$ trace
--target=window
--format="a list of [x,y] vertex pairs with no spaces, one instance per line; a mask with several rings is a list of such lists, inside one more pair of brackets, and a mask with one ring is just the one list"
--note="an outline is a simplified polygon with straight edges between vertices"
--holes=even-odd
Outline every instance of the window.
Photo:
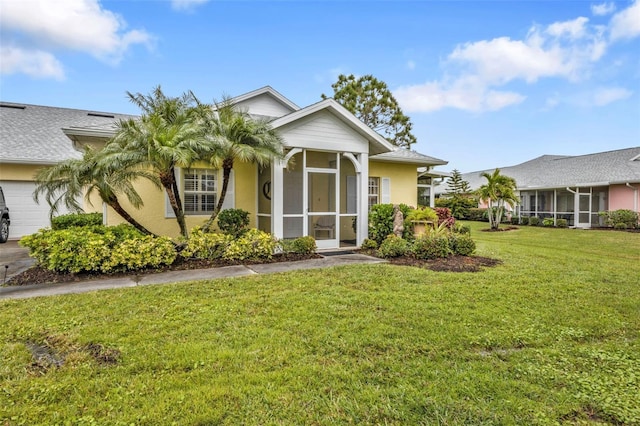
[[374,205],[379,204],[379,191],[380,187],[379,182],[379,177],[369,177],[368,184],[368,204],[369,208]]
[[209,169],[190,169],[184,171],[184,210],[186,215],[198,215],[211,214],[215,207],[217,199],[217,184],[216,171]]

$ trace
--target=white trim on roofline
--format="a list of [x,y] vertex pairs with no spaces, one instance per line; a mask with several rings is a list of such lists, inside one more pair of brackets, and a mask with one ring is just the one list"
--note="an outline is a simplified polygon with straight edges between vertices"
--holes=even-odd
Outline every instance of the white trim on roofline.
[[394,151],[394,146],[376,132],[363,123],[336,101],[332,97],[316,103],[276,119],[271,122],[272,127],[275,129],[291,123],[320,111],[324,110],[328,110],[370,141],[377,149],[371,150],[368,154],[377,154]]
[[285,97],[270,86],[265,86],[263,87],[244,94],[231,98],[230,101],[233,104],[245,101],[252,98],[265,94],[269,94],[275,98],[280,102],[289,108],[294,111],[300,110],[300,107],[287,98]]

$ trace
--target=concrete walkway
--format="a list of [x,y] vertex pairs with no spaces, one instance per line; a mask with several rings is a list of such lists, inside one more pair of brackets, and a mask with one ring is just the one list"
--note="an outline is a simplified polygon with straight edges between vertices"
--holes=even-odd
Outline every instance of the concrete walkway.
[[352,264],[367,264],[385,262],[379,258],[348,252],[343,254],[322,255],[322,258],[299,261],[264,264],[230,266],[207,269],[174,271],[138,276],[134,274],[127,277],[97,279],[70,283],[50,284],[42,284],[4,287],[0,287],[0,299],[18,299],[76,293],[82,293],[101,290],[128,287],[134,287],[138,285],[150,285],[172,283],[183,281],[205,280],[261,274],[267,274],[297,270],[324,268]]

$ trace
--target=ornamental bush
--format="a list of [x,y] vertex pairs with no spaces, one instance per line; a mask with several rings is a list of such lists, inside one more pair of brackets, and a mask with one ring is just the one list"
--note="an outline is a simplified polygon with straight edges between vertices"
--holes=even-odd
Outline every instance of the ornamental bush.
[[232,209],[234,208],[222,210],[217,217],[219,229],[224,233],[237,237],[243,234],[249,224],[249,212],[241,209]]
[[68,214],[55,217],[51,219],[51,228],[54,230],[58,230],[67,229],[73,227],[81,227],[102,225],[103,221],[103,217],[101,213],[75,213],[71,214]]
[[399,257],[403,256],[409,251],[410,247],[409,243],[404,239],[391,234],[380,245],[378,249],[378,255],[384,258],[388,258]]
[[99,272],[109,272],[144,268],[164,264],[171,264],[177,255],[173,244],[170,239],[145,236],[129,225],[120,225],[113,227],[101,226],[74,227],[60,230],[45,229],[21,239],[19,245],[29,248],[31,257],[36,258],[39,264],[46,269],[62,273]]
[[454,254],[464,256],[468,256],[472,254],[476,249],[476,245],[472,238],[468,235],[464,234],[452,234],[449,240],[451,249]]
[[609,226],[614,226],[614,228],[616,224],[625,223],[627,228],[638,228],[639,226],[638,219],[639,221],[638,213],[631,210],[625,209],[618,209],[620,210],[600,212],[599,215],[605,218],[605,223]]
[[457,222],[452,230],[455,233],[462,234],[471,235],[471,226],[467,225]]
[[220,233],[204,232],[199,228],[194,228],[190,234],[186,246],[181,253],[181,256],[188,258],[193,258],[214,260],[223,258],[223,257],[228,246],[234,238],[232,235]]
[[487,222],[488,221],[487,210],[486,208],[471,208],[469,209],[468,218],[469,220],[478,221],[483,221]]
[[444,223],[447,228],[451,229],[455,224],[455,218],[453,217],[449,208],[437,207],[435,211],[438,217],[438,226]]
[[255,229],[248,229],[241,237],[231,240],[224,253],[223,258],[227,260],[248,260],[271,259],[277,246],[277,241],[268,233]]
[[[369,234],[370,238],[376,241],[380,245],[388,235],[393,234],[393,213],[394,209],[392,204],[378,204],[372,206],[369,215]],[[403,238],[408,239],[412,238],[413,232],[411,222],[406,219],[412,208],[404,204],[400,204],[398,209],[403,213],[404,221],[404,225]]]
[[427,259],[444,258],[448,257],[451,253],[449,238],[447,235],[440,235],[428,234],[414,239],[411,249],[411,253],[418,259]]
[[554,225],[554,219],[552,218],[544,218],[542,222],[542,225],[545,227],[553,227]]
[[316,252],[317,248],[315,239],[311,236],[303,236],[305,237],[300,237],[293,240],[287,245],[287,251],[292,253],[301,254],[312,254]]
[[520,225],[528,225],[529,223],[529,217],[525,216],[524,216],[520,218]]
[[529,225],[532,226],[538,226],[540,221],[538,217],[534,216],[533,216],[529,218]]
[[376,250],[378,247],[378,245],[376,241],[372,239],[366,238],[362,243],[361,248],[365,250]]
[[568,227],[568,223],[567,219],[563,219],[561,218],[556,220],[556,226],[560,228],[566,228]]

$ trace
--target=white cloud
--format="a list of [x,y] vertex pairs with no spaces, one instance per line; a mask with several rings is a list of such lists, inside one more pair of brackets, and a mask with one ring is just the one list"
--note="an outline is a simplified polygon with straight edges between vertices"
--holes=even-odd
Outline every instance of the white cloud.
[[552,36],[560,38],[561,37],[566,36],[571,39],[578,39],[583,37],[586,35],[587,29],[586,24],[588,23],[589,19],[585,17],[579,17],[571,21],[557,22],[552,24],[547,27],[546,32]]
[[640,36],[640,0],[636,0],[630,7],[615,14],[612,18],[610,24],[610,34],[611,40],[615,41],[621,39],[631,39]]
[[54,56],[47,52],[35,50],[29,51],[17,47],[7,46],[2,46],[0,49],[0,74],[11,74],[22,73],[37,78],[52,78],[60,80],[64,79],[64,71],[62,65]]
[[65,0],[57,1],[41,0],[23,1],[1,0],[2,11],[0,18],[0,24],[6,34],[3,38],[12,40],[15,45],[17,40],[32,47],[19,46],[26,61],[44,53],[52,57],[56,49],[77,51],[89,54],[103,61],[114,64],[119,63],[128,49],[133,45],[140,44],[150,47],[153,37],[143,30],[126,30],[126,23],[121,16],[102,8],[98,0]]
[[522,40],[501,37],[458,45],[448,56],[443,65],[449,77],[440,81],[433,81],[422,84],[403,86],[394,92],[404,110],[427,112],[449,107],[470,111],[493,111],[523,102],[527,98],[522,94],[500,88],[515,81],[522,81],[532,84],[543,78],[563,78],[573,82],[588,78],[593,63],[597,62],[606,52],[608,45],[605,37],[606,27],[589,24],[589,18],[579,17],[572,20],[553,23],[547,26],[534,25]]
[[616,10],[616,6],[613,2],[609,3],[605,3],[594,5],[591,6],[591,10],[593,15],[600,16],[604,16],[614,12]]
[[595,91],[591,96],[591,100],[590,104],[596,106],[604,106],[617,101],[627,99],[634,93],[626,89],[617,87],[612,88],[601,88]]
[[514,92],[493,90],[489,89],[480,80],[469,77],[460,79],[449,85],[435,81],[417,85],[403,86],[394,91],[394,95],[404,110],[410,112],[431,112],[446,108],[453,108],[472,112],[495,111],[510,105],[518,104],[525,100],[525,96]]
[[199,6],[208,2],[210,0],[171,0],[171,5],[174,10],[183,11],[190,11]]

